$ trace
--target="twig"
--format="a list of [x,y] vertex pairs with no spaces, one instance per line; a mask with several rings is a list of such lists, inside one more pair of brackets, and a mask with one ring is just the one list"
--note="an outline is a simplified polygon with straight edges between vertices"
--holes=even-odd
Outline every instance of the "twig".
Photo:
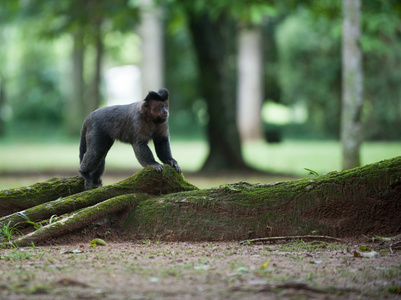
[[272,237],[268,237],[253,239],[241,241],[240,244],[247,244],[256,242],[273,241],[285,240],[300,239],[307,239],[322,240],[326,240],[339,242],[343,242],[342,240],[337,238],[328,236],[310,235],[300,235],[298,236],[292,236]]

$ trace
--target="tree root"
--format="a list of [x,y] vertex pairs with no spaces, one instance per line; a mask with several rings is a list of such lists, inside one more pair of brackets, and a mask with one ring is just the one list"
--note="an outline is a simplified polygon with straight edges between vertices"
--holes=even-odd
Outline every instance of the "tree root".
[[122,211],[130,207],[135,206],[138,202],[149,198],[149,195],[141,194],[128,194],[111,198],[95,205],[84,208],[51,224],[44,226],[39,229],[14,240],[10,243],[0,243],[0,248],[7,248],[11,246],[27,246],[34,243],[63,235],[86,226],[108,215]]
[[289,236],[273,237],[269,237],[259,238],[241,241],[240,244],[246,244],[258,242],[264,242],[268,241],[269,242],[274,242],[282,240],[306,239],[311,240],[333,241],[338,242],[343,242],[341,239],[333,237],[328,236],[314,235],[299,235],[297,236]]
[[[89,224],[107,214],[127,211],[131,205],[137,204],[135,208],[117,217],[127,236],[146,239],[160,239],[173,241],[236,240],[248,243],[294,239],[317,239],[340,242],[336,237],[354,236],[374,232],[382,235],[399,233],[401,221],[401,156],[392,159],[341,172],[332,172],[324,175],[274,184],[258,184],[236,183],[209,189],[199,190],[188,182],[170,166],[165,166],[161,174],[150,168],[146,168],[125,180],[115,184],[90,191],[83,192],[27,209],[17,214],[0,218],[0,230],[4,229],[8,230],[7,226],[14,226],[19,222],[26,222],[22,214],[32,221],[47,219],[53,215],[64,216],[63,220],[43,227],[36,232],[20,238],[15,241],[18,245],[26,245],[34,241],[39,242]],[[7,233],[0,237],[8,239],[11,234]],[[315,231],[322,235],[312,235]],[[394,243],[392,247],[398,247],[398,243]]]
[[[182,174],[179,174],[172,168],[166,165],[161,173],[157,172],[151,168],[147,168],[122,181],[115,184],[75,194],[67,197],[44,203],[35,206],[36,201],[25,201],[25,206],[30,205],[30,208],[0,218],[0,228],[6,226],[10,228],[18,226],[20,228],[31,226],[39,227],[40,225],[34,223],[51,218],[54,215],[60,216],[65,215],[62,219],[42,227],[35,231],[14,240],[10,243],[0,243],[0,248],[8,247],[12,245],[24,246],[34,242],[42,241],[50,238],[62,235],[90,224],[99,219],[110,214],[121,212],[143,200],[150,198],[151,196],[182,191],[189,191],[198,189],[185,180]],[[33,186],[47,187],[50,181],[43,183],[38,183]],[[7,195],[8,191],[2,191],[0,195]],[[117,220],[120,226],[125,220]],[[9,203],[10,199],[6,199],[4,203]],[[119,214],[123,216],[127,217],[127,214]],[[81,186],[83,181],[79,179]],[[0,202],[0,214],[2,207]]]
[[43,182],[36,183],[30,186],[0,191],[0,217],[8,215],[15,212],[57,199],[78,193],[84,191],[84,179],[77,176],[64,178],[53,178]]

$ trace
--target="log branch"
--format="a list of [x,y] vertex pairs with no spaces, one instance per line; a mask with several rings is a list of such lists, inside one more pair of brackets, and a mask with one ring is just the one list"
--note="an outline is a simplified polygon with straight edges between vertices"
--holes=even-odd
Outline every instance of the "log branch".
[[82,178],[75,176],[76,177],[60,178],[53,178],[46,181],[38,183],[25,187],[0,191],[0,217],[32,207],[46,202],[78,193],[84,191],[84,182]]
[[240,244],[248,244],[258,242],[273,242],[283,240],[293,240],[297,239],[308,240],[319,240],[328,241],[343,242],[343,240],[338,238],[328,236],[314,235],[299,235],[297,236],[291,236],[273,237],[269,237],[259,238],[241,241]]
[[130,207],[134,207],[138,202],[148,198],[150,195],[140,194],[128,194],[114,197],[99,203],[92,206],[87,207],[61,219],[51,224],[44,226],[39,229],[14,240],[10,243],[0,243],[0,248],[6,248],[12,246],[27,246],[33,243],[44,241],[76,230],[91,224],[97,220],[111,214],[116,213]]

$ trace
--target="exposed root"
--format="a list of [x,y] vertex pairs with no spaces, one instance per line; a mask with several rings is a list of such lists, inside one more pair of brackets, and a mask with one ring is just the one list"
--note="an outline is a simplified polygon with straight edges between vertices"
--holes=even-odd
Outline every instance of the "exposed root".
[[106,216],[123,210],[135,206],[138,202],[149,198],[149,195],[139,194],[130,194],[114,197],[92,206],[82,209],[60,220],[45,226],[35,231],[13,240],[12,243],[1,243],[0,248],[8,248],[13,245],[16,246],[26,246],[65,234],[86,226]]
[[266,241],[270,242],[274,242],[282,240],[306,239],[311,240],[334,241],[339,242],[343,242],[341,239],[333,237],[328,236],[308,235],[299,235],[297,236],[289,236],[273,237],[269,237],[259,238],[241,241],[240,244],[246,244],[258,242],[266,242]]

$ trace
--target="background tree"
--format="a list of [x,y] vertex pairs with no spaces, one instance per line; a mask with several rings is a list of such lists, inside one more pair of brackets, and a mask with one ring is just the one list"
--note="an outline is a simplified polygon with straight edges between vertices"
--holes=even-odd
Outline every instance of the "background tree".
[[[215,2],[205,1],[186,2],[177,1],[187,18],[189,30],[196,55],[199,75],[198,81],[199,93],[206,102],[208,115],[207,130],[207,136],[209,147],[209,154],[202,168],[203,171],[212,171],[222,169],[235,169],[239,170],[248,169],[242,158],[240,141],[236,118],[236,114],[238,110],[247,114],[250,112],[243,107],[238,108],[235,102],[238,80],[232,75],[236,73],[237,67],[234,61],[237,54],[237,46],[236,41],[238,20],[242,18],[246,25],[261,23],[262,17],[266,12],[266,8],[271,9],[271,7],[264,4],[257,5],[256,2],[238,3],[231,5],[225,0]],[[263,91],[262,84],[262,72],[260,68],[254,78],[257,78],[256,85],[254,79],[251,83],[253,90],[241,89],[242,94],[250,93],[246,97],[247,107],[253,107],[252,111],[253,120],[252,124],[256,124],[253,129],[260,137],[260,111]],[[252,35],[252,40],[260,38],[260,31]],[[261,64],[261,55],[256,55],[260,58],[256,62],[257,66]],[[261,49],[261,41],[256,51],[260,54]],[[245,86],[249,86],[249,81]]]
[[209,120],[207,124],[207,136],[209,147],[209,153],[201,171],[212,172],[216,170],[245,169],[247,168],[242,158],[240,140],[236,122],[235,87],[235,76],[235,68],[229,60],[234,58],[235,48],[235,24],[231,18],[226,13],[222,12],[216,17],[209,15],[206,10],[198,12],[187,6],[186,11],[189,18],[189,26],[197,58],[199,74],[199,81],[200,93],[206,101],[208,110]]
[[362,63],[362,52],[360,48],[360,24],[361,0],[343,0],[343,26],[342,37],[343,41],[342,50],[342,81],[343,85],[342,92],[342,108],[341,131],[341,138],[343,154],[343,168],[346,169],[356,167],[360,165],[360,147],[362,140],[362,123],[361,118],[363,102]]
[[141,61],[140,65],[141,71],[141,86],[142,94],[144,95],[149,91],[156,90],[164,86],[165,78],[164,69],[165,71],[164,60],[164,33],[163,29],[164,25],[164,21],[161,7],[157,7],[155,1],[151,0],[141,0],[141,21],[138,27],[138,31],[141,38]]
[[[72,92],[69,101],[69,108],[66,120],[67,124],[68,132],[73,135],[79,134],[82,122],[87,114],[99,107],[101,100],[101,79],[104,51],[104,39],[106,32],[105,27],[107,27],[107,32],[118,31],[131,31],[134,25],[138,22],[139,10],[135,4],[129,3],[124,0],[119,0],[111,2],[104,0],[88,0],[82,1],[76,0],[70,1],[62,0],[57,2],[47,3],[29,2],[22,12],[28,15],[40,19],[41,21],[38,31],[42,37],[49,39],[53,39],[62,35],[67,34],[71,36],[73,41],[72,54]],[[92,65],[92,71],[90,77],[89,84],[85,84],[85,54],[89,48],[94,49],[95,54],[95,58]]]
[[238,77],[237,86],[238,92],[237,99],[237,121],[242,141],[262,138],[262,125],[261,110],[264,99],[264,87],[263,83],[264,76],[263,59],[263,37],[262,24],[265,18],[276,14],[276,10],[273,5],[266,3],[259,3],[251,4],[244,2],[240,2],[232,7],[232,14],[239,20],[238,33]]

